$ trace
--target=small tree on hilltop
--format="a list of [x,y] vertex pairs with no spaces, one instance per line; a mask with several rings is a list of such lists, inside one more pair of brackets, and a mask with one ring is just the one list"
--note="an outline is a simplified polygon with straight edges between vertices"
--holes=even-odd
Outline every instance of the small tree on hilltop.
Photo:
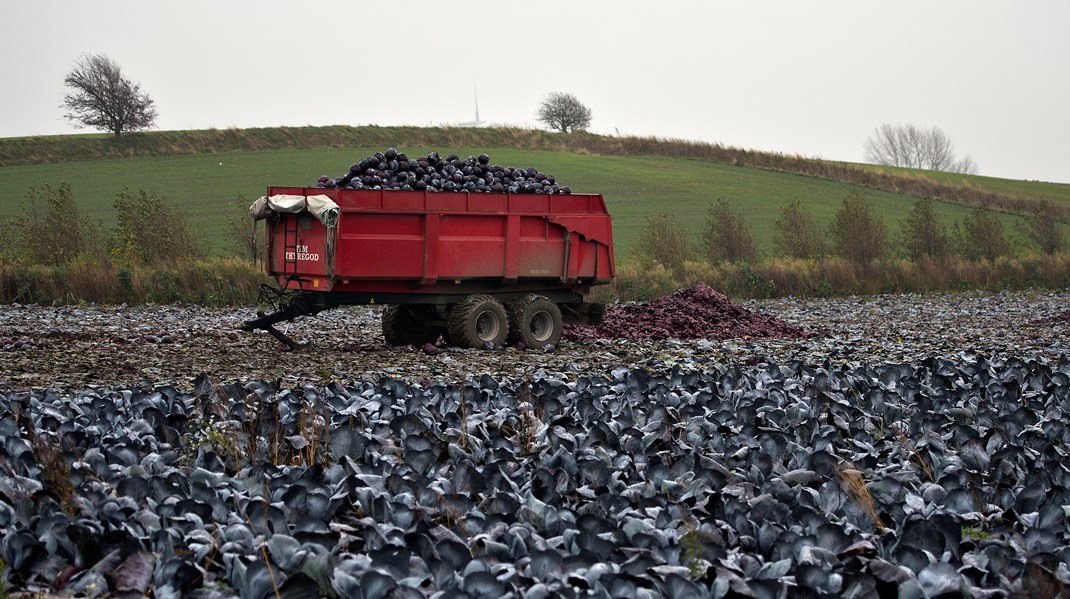
[[578,130],[583,130],[590,126],[591,118],[591,110],[581,103],[574,95],[561,92],[551,92],[542,102],[537,113],[537,119],[544,124],[552,129],[565,133]]
[[153,127],[157,114],[153,101],[147,93],[141,91],[139,84],[123,77],[119,66],[105,55],[85,55],[77,61],[74,69],[65,77],[64,83],[72,91],[65,96],[61,107],[70,111],[64,116],[77,127],[92,127],[99,130],[112,132],[118,139],[123,131],[135,131]]
[[702,240],[707,257],[712,263],[724,261],[739,262],[753,259],[757,253],[755,242],[747,226],[742,212],[734,212],[724,198],[718,200],[708,208]]
[[887,227],[879,215],[875,212],[866,196],[859,192],[852,192],[844,200],[829,230],[829,236],[838,255],[857,264],[866,265],[882,258],[887,254],[888,244],[888,234]]
[[970,211],[963,220],[962,235],[960,242],[963,256],[970,260],[985,259],[991,261],[1010,253],[1010,245],[1006,237],[1004,227],[1002,223],[993,211],[983,206],[978,206]]
[[937,221],[930,199],[919,199],[913,204],[909,215],[903,222],[901,228],[901,236],[903,245],[910,259],[916,261],[923,257],[942,259],[946,258],[950,252],[951,241],[949,231],[947,226]]
[[773,244],[778,255],[801,259],[809,259],[821,257],[826,251],[824,235],[816,221],[811,214],[803,209],[801,203],[798,199],[793,199],[780,209],[778,218],[774,221]]

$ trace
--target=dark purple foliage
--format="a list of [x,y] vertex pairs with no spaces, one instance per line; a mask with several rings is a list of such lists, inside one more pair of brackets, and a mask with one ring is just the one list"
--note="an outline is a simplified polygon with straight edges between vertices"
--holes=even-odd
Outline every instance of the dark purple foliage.
[[575,341],[586,341],[598,339],[638,339],[661,340],[669,338],[721,340],[735,338],[804,338],[809,335],[801,329],[773,317],[752,311],[733,303],[724,295],[704,284],[698,284],[645,304],[610,306],[606,311],[603,323],[597,326],[571,325],[565,327],[564,338]]
[[1038,325],[1070,324],[1070,311],[1066,311],[1050,317],[1034,320],[1029,324]]
[[[392,147],[383,152],[378,152],[351,165],[344,176],[333,179],[326,176],[320,177],[314,186],[321,188],[374,189],[444,191],[465,191],[477,193],[513,193],[570,194],[572,189],[557,184],[553,176],[537,171],[534,167],[524,168],[489,166],[490,156],[481,153],[478,157],[470,156],[463,161],[453,153],[444,160],[436,152],[411,160],[404,154]],[[363,177],[355,176],[362,173]],[[419,180],[413,178],[413,173]]]

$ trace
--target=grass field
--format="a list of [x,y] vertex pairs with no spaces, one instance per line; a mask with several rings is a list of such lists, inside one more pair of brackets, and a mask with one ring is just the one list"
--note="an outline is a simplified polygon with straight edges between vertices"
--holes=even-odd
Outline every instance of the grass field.
[[909,176],[922,176],[939,181],[979,189],[983,189],[1016,197],[1030,199],[1047,200],[1062,206],[1070,206],[1070,184],[1008,179],[937,171],[921,171],[905,168],[851,163],[849,166]]
[[[672,212],[695,236],[702,230],[708,205],[722,197],[744,214],[763,251],[771,248],[772,225],[780,207],[795,197],[822,223],[829,223],[844,197],[860,187],[805,176],[678,158],[638,156],[600,156],[558,152],[479,147],[402,147],[410,155],[423,155],[432,150],[464,156],[487,151],[493,163],[521,167],[533,166],[580,192],[603,193],[613,217],[618,257],[628,260],[646,216]],[[126,188],[160,194],[188,210],[192,223],[210,239],[213,254],[229,254],[222,218],[239,210],[239,195],[248,203],[263,194],[268,185],[308,185],[322,175],[339,176],[354,162],[382,148],[359,147],[247,151],[0,167],[0,206],[18,206],[30,188],[69,183],[76,201],[85,214],[110,226],[114,221],[112,206],[117,193]],[[894,234],[916,197],[864,189]],[[955,204],[940,202],[934,204],[939,217],[949,224],[962,219],[969,209]],[[1006,216],[1008,223],[1017,217]]]

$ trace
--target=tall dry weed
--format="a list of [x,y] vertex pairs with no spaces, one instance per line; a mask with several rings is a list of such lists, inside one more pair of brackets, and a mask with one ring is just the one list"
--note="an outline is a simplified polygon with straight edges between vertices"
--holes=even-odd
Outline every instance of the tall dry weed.
[[875,530],[882,533],[888,530],[882,522],[873,497],[862,472],[856,469],[854,465],[849,463],[841,463],[836,466],[835,470],[842,487],[852,501],[873,523]]

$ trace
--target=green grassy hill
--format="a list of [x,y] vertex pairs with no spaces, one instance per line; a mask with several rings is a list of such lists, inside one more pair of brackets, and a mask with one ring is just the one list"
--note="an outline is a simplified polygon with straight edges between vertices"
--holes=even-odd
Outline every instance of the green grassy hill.
[[[613,216],[619,259],[628,260],[645,217],[667,212],[675,215],[695,235],[702,229],[708,205],[722,197],[744,214],[763,249],[770,249],[772,225],[782,205],[796,198],[823,223],[829,222],[845,196],[860,188],[872,199],[894,233],[917,196],[883,190],[872,182],[891,178],[904,184],[920,180],[981,193],[962,197],[995,197],[1023,204],[1045,198],[1070,211],[1070,185],[1050,184],[850,166],[680,142],[578,135],[573,137],[536,131],[488,129],[354,128],[350,127],[131,134],[118,141],[102,136],[65,136],[0,140],[0,199],[0,206],[17,206],[30,188],[67,183],[84,213],[109,225],[113,222],[112,205],[117,193],[125,188],[159,194],[187,209],[196,227],[210,238],[214,254],[229,253],[222,219],[236,211],[262,194],[268,185],[309,185],[320,175],[337,176],[362,157],[392,145],[411,155],[455,152],[463,156],[485,152],[498,164],[521,167],[534,166],[580,192],[603,193]],[[937,212],[948,224],[963,219],[970,202],[952,194],[952,201],[936,201]],[[835,174],[838,169],[876,174],[883,179],[860,178],[858,183],[814,176],[807,170]]]

